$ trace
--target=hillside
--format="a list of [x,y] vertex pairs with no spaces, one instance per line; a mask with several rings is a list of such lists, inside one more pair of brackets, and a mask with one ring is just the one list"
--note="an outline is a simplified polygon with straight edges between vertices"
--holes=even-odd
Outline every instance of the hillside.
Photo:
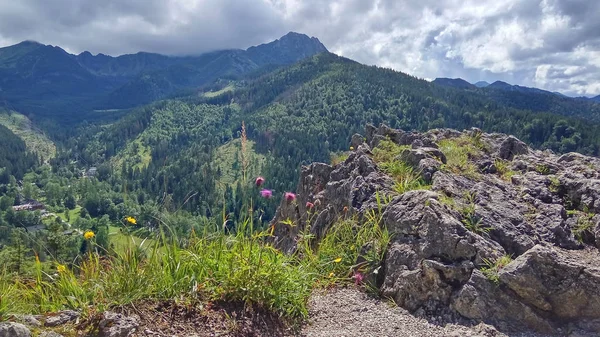
[[0,123],[9,129],[24,141],[29,151],[36,154],[42,162],[46,162],[53,158],[56,153],[56,146],[42,131],[33,126],[32,122],[25,116],[14,111],[4,112],[0,112]]
[[[199,214],[212,214],[221,207],[222,196],[216,194],[215,175],[228,174],[217,159],[224,144],[240,137],[242,121],[246,125],[248,139],[255,143],[254,150],[267,159],[260,173],[271,176],[272,188],[277,191],[289,190],[297,180],[299,165],[314,161],[329,161],[332,153],[347,150],[351,134],[360,131],[366,122],[385,122],[396,128],[424,131],[435,127],[450,127],[458,129],[478,127],[489,132],[502,132],[514,134],[536,147],[562,152],[579,151],[588,154],[598,154],[600,134],[598,125],[556,114],[538,113],[506,108],[491,101],[486,95],[440,86],[391,70],[365,66],[332,54],[320,54],[292,66],[250,77],[233,85],[228,83],[220,93],[160,102],[133,110],[123,119],[103,128],[100,133],[88,132],[77,140],[77,149],[63,153],[61,162],[80,155],[90,165],[102,167],[103,179],[112,171],[111,180],[127,179],[136,191],[150,197],[167,192],[176,204],[186,203],[186,209]],[[238,216],[241,209],[231,206],[228,210]],[[189,193],[198,194],[188,200]],[[225,199],[234,199],[233,192]],[[274,208],[266,213],[272,217]]]

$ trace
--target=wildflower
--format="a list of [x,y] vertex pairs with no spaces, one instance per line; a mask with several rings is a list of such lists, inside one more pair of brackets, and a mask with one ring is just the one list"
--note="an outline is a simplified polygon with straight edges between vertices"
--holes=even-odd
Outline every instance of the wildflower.
[[340,263],[342,260],[342,258],[340,257],[337,258],[333,261],[336,263]]
[[95,233],[91,231],[86,231],[83,236],[85,236],[83,237],[87,240],[93,239],[91,238],[95,237]]
[[287,201],[290,202],[295,200],[296,199],[296,195],[294,193],[290,192],[285,192],[284,196]]
[[268,199],[272,197],[272,191],[267,189],[263,189],[260,191],[260,195],[264,198]]
[[265,181],[266,180],[262,177],[261,176],[257,177],[255,181],[255,185],[258,187],[262,186],[262,185]]
[[354,149],[354,147],[352,146],[350,146],[350,150],[353,151]]
[[134,225],[137,224],[137,220],[134,218],[130,216],[128,216],[127,218],[126,216],[126,221],[129,223]]
[[309,202],[306,203],[306,208],[310,210],[313,208],[314,208],[315,205],[313,203]]
[[362,284],[362,283],[364,279],[364,275],[362,273],[358,272],[355,271],[353,277],[351,277],[355,280],[355,284],[358,285]]
[[348,211],[348,207],[346,206],[344,206],[343,211],[343,212],[347,212]]
[[328,277],[331,278],[335,275],[333,274],[335,273],[331,272]]
[[61,264],[58,264],[56,268],[58,273],[62,273],[66,272],[66,266]]

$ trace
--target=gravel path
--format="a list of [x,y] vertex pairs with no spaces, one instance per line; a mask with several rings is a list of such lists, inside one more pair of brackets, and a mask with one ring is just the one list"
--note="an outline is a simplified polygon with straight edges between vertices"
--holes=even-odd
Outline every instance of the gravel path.
[[[490,326],[482,324],[470,327],[448,324],[442,326],[433,324],[424,319],[415,317],[402,308],[395,307],[384,301],[375,299],[355,289],[347,288],[345,289],[335,289],[322,294],[315,294],[311,301],[310,317],[309,324],[302,329],[301,335],[309,337],[323,337],[384,336],[407,337],[427,336],[440,337],[466,337],[471,336],[494,337],[509,336],[499,332]],[[510,337],[542,337],[534,334],[511,334]]]

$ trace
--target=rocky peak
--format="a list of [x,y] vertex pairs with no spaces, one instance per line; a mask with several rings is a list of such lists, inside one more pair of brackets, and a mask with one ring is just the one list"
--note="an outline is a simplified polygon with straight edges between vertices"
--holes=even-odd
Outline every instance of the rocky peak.
[[[381,215],[381,224],[389,230],[393,237],[378,273],[376,284],[383,296],[392,298],[401,306],[417,314],[443,317],[447,320],[466,319],[485,322],[507,331],[535,330],[542,333],[552,334],[567,331],[597,334],[600,328],[600,222],[600,159],[573,153],[561,155],[532,149],[515,137],[501,134],[488,134],[475,129],[462,132],[448,129],[438,129],[423,133],[413,133],[382,126],[367,125],[364,136],[353,135],[347,160],[334,166],[317,162],[302,168],[295,203],[283,200],[274,219],[274,245],[285,251],[293,253],[299,232],[310,231],[318,241],[342,217],[354,216],[359,224],[366,213],[374,211]],[[284,220],[292,221],[296,226],[277,225]],[[315,207],[308,213],[307,202]],[[402,175],[396,172],[403,167]]]
[[260,65],[263,64],[289,64],[310,56],[327,51],[326,47],[316,38],[294,32],[290,32],[279,39],[268,43],[248,48],[247,51],[253,61]]

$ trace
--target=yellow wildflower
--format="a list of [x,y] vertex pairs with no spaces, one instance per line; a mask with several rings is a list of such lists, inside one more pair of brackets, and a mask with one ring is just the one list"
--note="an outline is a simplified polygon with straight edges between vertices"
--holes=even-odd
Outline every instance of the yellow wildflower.
[[126,221],[129,222],[129,223],[134,225],[137,224],[137,220],[134,218],[130,216],[128,216],[127,218],[126,216]]
[[66,266],[61,264],[58,264],[57,266],[57,270],[59,273],[63,273],[66,272]]
[[336,263],[340,263],[342,260],[342,258],[340,257],[337,258],[333,261]]
[[95,233],[91,231],[86,231],[83,236],[85,236],[83,237],[87,240],[93,239],[91,238],[95,237]]
[[332,272],[329,274],[329,278],[332,278],[334,275],[334,273]]
[[354,149],[354,147],[352,146],[350,146],[350,150],[353,151]]

